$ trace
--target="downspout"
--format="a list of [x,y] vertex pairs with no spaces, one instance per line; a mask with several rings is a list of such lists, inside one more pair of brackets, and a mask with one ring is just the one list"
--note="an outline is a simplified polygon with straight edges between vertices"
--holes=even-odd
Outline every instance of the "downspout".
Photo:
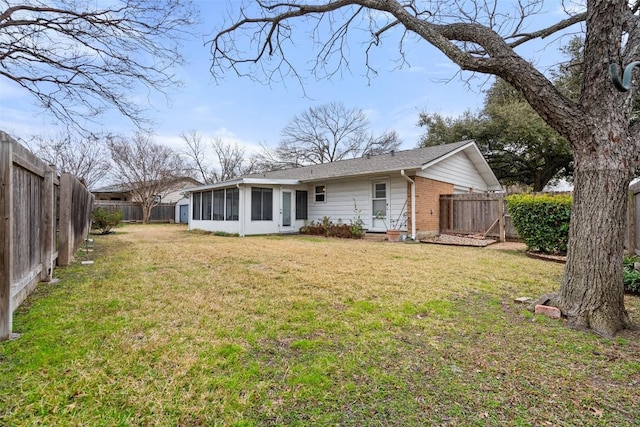
[[404,169],[400,171],[402,177],[410,183],[411,187],[411,236],[412,240],[416,240],[416,207],[415,200],[416,194],[415,185],[415,181],[406,175]]
[[244,194],[240,186],[240,183],[237,183],[236,186],[239,190],[238,195],[239,200],[238,213],[240,225],[239,234],[240,238],[245,236],[245,225],[244,202]]

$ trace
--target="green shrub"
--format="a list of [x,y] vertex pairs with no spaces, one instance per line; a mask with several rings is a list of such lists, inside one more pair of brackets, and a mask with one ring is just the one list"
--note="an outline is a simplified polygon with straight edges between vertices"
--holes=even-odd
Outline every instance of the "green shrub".
[[635,269],[634,263],[640,262],[640,257],[634,256],[624,257],[623,266],[623,279],[625,291],[636,294],[640,294],[640,270]]
[[112,210],[104,208],[97,208],[92,211],[92,228],[100,230],[100,234],[106,234],[110,233],[111,229],[118,226],[123,217],[123,212],[119,210]]
[[526,244],[529,250],[552,254],[566,254],[567,248],[572,197],[568,195],[553,195],[543,194],[539,195],[517,194],[506,197],[508,212],[517,231]]

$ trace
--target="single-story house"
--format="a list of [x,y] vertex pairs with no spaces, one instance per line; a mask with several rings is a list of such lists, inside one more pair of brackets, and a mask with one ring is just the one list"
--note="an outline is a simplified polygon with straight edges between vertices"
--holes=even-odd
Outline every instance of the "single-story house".
[[415,239],[439,233],[439,196],[443,194],[496,191],[503,189],[473,140],[456,143],[369,156],[315,165],[242,176],[223,182],[191,188],[184,193],[190,198],[189,229],[236,233],[242,236],[249,235],[296,232],[308,221],[321,221],[325,216],[335,223],[340,222],[347,224],[360,217],[367,232],[383,232],[390,228],[402,229]]
[[[119,201],[126,201],[131,202],[135,201],[129,186],[124,184],[115,184],[92,190],[96,200]],[[175,203],[184,197],[183,194],[184,190],[201,184],[201,182],[189,177],[181,177],[176,179],[170,190],[164,194],[159,194],[159,203]]]

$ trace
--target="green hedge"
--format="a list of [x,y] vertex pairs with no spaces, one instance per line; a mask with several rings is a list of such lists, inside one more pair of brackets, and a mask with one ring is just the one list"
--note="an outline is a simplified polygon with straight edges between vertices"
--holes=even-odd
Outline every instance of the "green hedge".
[[529,250],[537,251],[550,254],[566,254],[567,248],[570,216],[572,200],[571,195],[554,195],[542,194],[538,195],[524,194],[517,194],[506,197],[507,207],[513,223],[520,236],[525,242]]

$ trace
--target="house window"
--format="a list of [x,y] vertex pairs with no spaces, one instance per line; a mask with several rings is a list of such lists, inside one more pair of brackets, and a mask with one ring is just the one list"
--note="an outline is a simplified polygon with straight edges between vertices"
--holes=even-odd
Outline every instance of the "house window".
[[270,188],[266,188],[252,187],[251,202],[251,220],[258,221],[271,221],[273,218],[273,190]]
[[226,221],[237,221],[239,218],[239,188],[227,188],[226,191]]
[[224,221],[224,212],[225,192],[224,188],[222,189],[213,191],[213,221]]
[[200,220],[201,216],[201,197],[202,193],[198,192],[192,194],[192,200],[193,204],[192,209],[192,219],[195,220]]
[[308,191],[296,191],[296,203],[295,207],[296,211],[296,220],[304,220],[308,219]]
[[315,201],[318,202],[325,202],[326,200],[326,185],[317,185],[319,186],[315,186]]
[[211,214],[212,208],[212,195],[211,191],[206,191],[208,192],[203,192],[201,193],[202,201],[202,210],[201,219],[204,220],[211,220],[212,218]]

